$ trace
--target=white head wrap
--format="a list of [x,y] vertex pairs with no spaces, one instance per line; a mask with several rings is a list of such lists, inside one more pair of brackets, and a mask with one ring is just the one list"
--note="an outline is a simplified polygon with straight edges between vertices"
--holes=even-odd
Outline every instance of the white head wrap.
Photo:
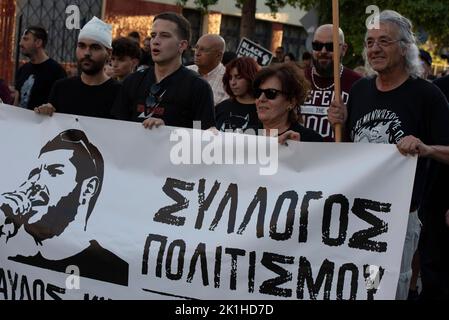
[[93,17],[81,30],[79,35],[78,40],[83,39],[88,39],[93,40],[98,42],[110,50],[112,47],[112,25],[106,23],[96,17]]

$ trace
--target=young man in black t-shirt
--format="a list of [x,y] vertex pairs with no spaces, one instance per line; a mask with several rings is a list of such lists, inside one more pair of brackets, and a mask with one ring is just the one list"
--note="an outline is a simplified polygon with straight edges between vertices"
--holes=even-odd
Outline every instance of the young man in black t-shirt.
[[23,108],[29,109],[33,109],[47,102],[53,84],[58,80],[66,77],[66,73],[62,67],[54,60],[48,57],[45,51],[45,47],[48,40],[48,36],[46,30],[40,27],[32,26],[25,30],[20,41],[20,49],[22,54],[30,59],[29,62],[20,67],[16,75],[15,87],[16,91],[15,100],[14,104]]
[[112,49],[112,27],[95,17],[86,24],[79,34],[78,43],[76,51],[76,55],[79,69],[82,71],[81,76],[59,81],[53,86],[49,100],[49,103],[42,105],[34,110],[38,113],[50,115],[55,112],[102,118],[112,118],[110,111],[120,87],[118,82],[106,76],[104,72],[104,66],[110,57]]
[[140,60],[141,53],[141,49],[139,45],[135,40],[125,37],[121,37],[116,39],[112,43],[112,52],[111,63],[113,70],[113,77],[119,81],[123,81],[127,76],[136,71],[138,65]]
[[117,119],[129,121],[143,122],[144,127],[148,128],[163,125],[192,128],[194,121],[201,121],[201,129],[208,129],[214,126],[214,112],[213,95],[210,85],[196,73],[182,66],[182,53],[187,49],[190,38],[190,23],[184,18],[174,13],[164,13],[155,17],[152,28],[151,37],[151,52],[155,66],[131,75],[125,80],[113,108],[113,114]]
[[[345,125],[351,141],[358,142],[396,144],[402,154],[419,156],[404,247],[399,281],[396,295],[397,299],[407,299],[412,272],[411,267],[412,259],[417,247],[421,229],[417,211],[422,201],[425,182],[427,175],[426,157],[449,164],[449,110],[447,102],[440,90],[430,83],[420,78],[422,71],[418,55],[418,50],[410,21],[395,11],[387,10],[380,13],[379,20],[379,28],[368,30],[365,39],[365,56],[372,69],[378,73],[377,77],[361,79],[351,89],[347,108],[334,102],[329,109],[329,121],[334,125],[338,123]],[[427,280],[423,277],[423,285]]]

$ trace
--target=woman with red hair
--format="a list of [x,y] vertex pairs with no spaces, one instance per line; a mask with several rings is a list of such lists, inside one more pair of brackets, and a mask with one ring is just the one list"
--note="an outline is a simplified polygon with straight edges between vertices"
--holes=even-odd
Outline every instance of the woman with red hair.
[[224,101],[217,105],[215,110],[216,116],[216,128],[221,131],[228,131],[245,130],[249,128],[257,128],[259,123],[256,110],[255,99],[253,95],[253,90],[252,83],[260,67],[254,59],[247,57],[241,57],[231,61],[226,67],[226,71],[223,78],[223,83],[225,90],[231,98]]

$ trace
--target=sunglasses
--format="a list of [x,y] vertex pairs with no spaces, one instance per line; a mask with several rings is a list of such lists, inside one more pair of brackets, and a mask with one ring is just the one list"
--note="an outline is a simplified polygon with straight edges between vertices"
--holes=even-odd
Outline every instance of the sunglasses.
[[255,98],[260,98],[261,94],[263,93],[267,99],[272,100],[276,99],[276,98],[278,95],[283,93],[282,91],[275,89],[264,89],[256,88],[254,91]]
[[322,48],[325,47],[327,52],[333,52],[334,47],[332,42],[324,43],[319,42],[315,41],[313,42],[312,43],[312,47],[314,51],[322,51]]
[[148,96],[145,101],[145,117],[148,118],[152,116],[159,105],[161,103],[163,95],[165,94],[166,90],[162,90],[161,86],[158,84],[153,84],[150,89],[150,92]]
[[63,132],[59,135],[61,141],[68,143],[80,145],[87,153],[93,164],[96,172],[98,172],[97,159],[101,158],[101,155],[98,155],[96,151],[90,147],[91,145],[86,136],[82,131],[74,129],[70,129]]

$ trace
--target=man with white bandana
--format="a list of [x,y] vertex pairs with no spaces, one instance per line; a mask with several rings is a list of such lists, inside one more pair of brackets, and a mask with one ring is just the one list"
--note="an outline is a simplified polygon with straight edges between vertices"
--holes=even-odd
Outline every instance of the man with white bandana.
[[118,82],[108,77],[104,72],[104,66],[111,56],[112,46],[112,26],[95,17],[82,28],[79,34],[76,55],[78,66],[81,71],[80,76],[62,80],[55,83],[50,94],[49,103],[42,105],[34,109],[36,113],[51,115],[55,112],[103,118],[112,118],[110,110],[120,87]]

